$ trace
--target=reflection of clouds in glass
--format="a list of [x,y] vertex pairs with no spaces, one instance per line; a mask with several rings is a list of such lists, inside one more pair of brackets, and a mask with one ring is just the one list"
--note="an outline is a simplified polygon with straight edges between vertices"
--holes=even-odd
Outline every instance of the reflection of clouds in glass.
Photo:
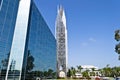
[[3,0],[0,0],[0,11],[1,11]]

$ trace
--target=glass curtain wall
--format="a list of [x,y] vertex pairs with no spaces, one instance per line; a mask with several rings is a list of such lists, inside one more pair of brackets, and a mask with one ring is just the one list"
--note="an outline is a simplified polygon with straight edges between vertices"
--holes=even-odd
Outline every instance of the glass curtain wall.
[[14,34],[13,38],[12,45],[11,49],[10,54],[8,65],[6,76],[6,80],[21,80],[21,76],[23,63],[24,55],[26,44],[27,32],[28,28],[29,14],[30,10],[31,0],[20,0],[19,5],[17,17],[15,27]]
[[[0,0],[0,80],[5,80],[5,75],[7,80],[30,80],[38,77],[47,78],[55,78],[56,74],[56,41],[48,26],[40,13],[33,0],[4,0]],[[23,5],[22,6],[23,9],[21,9],[22,13],[19,13],[19,9],[18,6],[20,6],[21,1],[23,1],[23,3],[28,3]],[[29,1],[33,1],[28,6],[27,9],[27,12],[25,12],[26,10],[26,8],[23,7],[28,5]],[[25,16],[20,16],[20,15],[24,15]],[[18,18],[19,16],[19,20]],[[9,67],[8,65],[9,63]]]
[[5,80],[6,71],[7,69],[8,63],[10,52],[12,41],[13,36],[14,32],[15,25],[17,13],[18,10],[19,0],[14,0],[14,3],[13,0],[0,0],[0,80]]
[[[30,21],[29,25],[30,31],[29,29],[28,44],[27,54],[28,53],[27,59],[28,59],[27,63],[26,72],[26,80],[30,80],[31,78],[38,77],[55,78],[56,76],[55,71],[56,73],[56,41],[54,36],[51,32],[49,28],[39,11],[34,2],[32,4],[30,16]],[[30,63],[31,60],[31,66],[29,65]]]

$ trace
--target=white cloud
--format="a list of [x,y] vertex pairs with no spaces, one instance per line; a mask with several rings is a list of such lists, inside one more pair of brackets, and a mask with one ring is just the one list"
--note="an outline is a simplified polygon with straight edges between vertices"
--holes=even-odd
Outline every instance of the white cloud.
[[84,42],[80,45],[85,46],[89,45],[87,44],[89,43]]
[[96,42],[96,39],[95,39],[91,37],[89,38],[88,39],[86,42],[81,43],[82,46],[88,46],[90,42]]
[[91,37],[90,36],[89,41],[94,42],[96,42],[96,39],[95,39]]

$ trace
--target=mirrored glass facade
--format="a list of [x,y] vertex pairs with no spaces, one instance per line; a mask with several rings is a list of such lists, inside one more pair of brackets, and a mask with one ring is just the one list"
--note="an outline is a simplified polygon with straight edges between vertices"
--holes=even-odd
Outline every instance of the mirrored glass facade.
[[7,67],[10,53],[12,41],[13,37],[14,31],[16,20],[17,13],[19,4],[19,1],[18,0],[14,0],[14,2],[13,4],[13,0],[3,0],[3,3],[2,0],[0,1],[2,2],[2,6],[0,10],[0,80],[4,80],[5,78]]
[[[34,2],[35,1],[27,0],[30,4],[27,9],[25,13],[23,13],[24,11],[21,11],[22,13],[18,13],[20,12],[20,0],[12,0],[3,0],[2,9],[1,7],[0,16],[0,80],[5,80],[5,78],[8,80],[33,80],[39,77],[46,78],[55,78],[56,76],[56,41],[48,26],[40,13]],[[25,10],[23,9],[24,8],[23,4],[21,10]],[[23,3],[27,3],[23,1],[25,0],[21,0]],[[25,16],[20,16],[23,15]],[[26,16],[28,17],[23,17]]]
[[3,0],[0,0],[0,7],[1,5]]
[[[52,71],[53,69],[53,72],[56,72],[56,42],[55,38],[48,27],[48,26],[44,20],[41,14],[40,14],[38,9],[34,3],[33,3],[31,7],[30,17],[29,28],[29,32],[28,39],[29,37],[28,43],[28,47],[27,52],[26,50],[28,57],[29,55],[32,56],[34,59],[33,63],[34,65],[34,66],[29,73],[29,70],[27,70],[29,65],[27,66],[26,71],[28,71],[28,73],[26,75],[27,80],[34,75],[34,77],[40,76],[41,77],[46,77],[50,78],[54,76],[55,75],[47,75],[50,73],[46,74],[45,73],[46,72],[50,70]],[[30,63],[28,62],[27,62],[28,64]],[[41,73],[43,73],[44,71],[44,74]],[[28,75],[29,74],[31,75]]]
[[0,5],[1,3],[1,1],[3,0],[0,0]]
[[1,6],[2,0],[0,0],[0,8]]

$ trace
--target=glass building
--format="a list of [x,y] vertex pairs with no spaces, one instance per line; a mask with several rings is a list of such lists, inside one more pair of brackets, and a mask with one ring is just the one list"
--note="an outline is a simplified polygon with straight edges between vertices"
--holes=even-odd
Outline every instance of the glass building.
[[38,77],[44,77],[51,78],[55,77],[56,67],[56,41],[48,26],[40,13],[33,0],[14,0],[14,3],[13,0],[0,0],[0,80],[32,80]]

